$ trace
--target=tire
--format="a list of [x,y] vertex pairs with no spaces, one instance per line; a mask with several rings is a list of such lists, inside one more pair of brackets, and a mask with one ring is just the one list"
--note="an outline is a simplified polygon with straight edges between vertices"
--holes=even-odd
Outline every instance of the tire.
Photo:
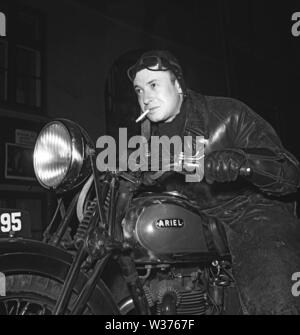
[[[22,314],[31,315],[43,315],[52,314],[53,309],[62,289],[62,284],[50,278],[29,274],[14,274],[6,277],[6,297],[0,297],[0,315],[18,315]],[[87,307],[83,314],[95,314],[91,308]],[[73,304],[77,296],[73,293],[70,300],[70,307]],[[68,307],[67,314],[71,311]]]
[[[41,304],[46,304],[47,308],[47,313],[51,314],[60,293],[73,260],[71,255],[65,251],[38,241],[22,239],[2,239],[0,242],[0,267],[1,271],[6,277],[6,297],[0,297],[0,314],[8,312],[5,309],[5,303],[14,299],[17,301],[34,301],[41,306]],[[109,289],[100,278],[87,304],[87,309],[81,314],[112,315],[119,315],[120,311]],[[66,313],[72,309],[72,305],[84,287],[89,277],[87,273],[80,271],[73,289],[73,295],[70,300],[70,305]]]

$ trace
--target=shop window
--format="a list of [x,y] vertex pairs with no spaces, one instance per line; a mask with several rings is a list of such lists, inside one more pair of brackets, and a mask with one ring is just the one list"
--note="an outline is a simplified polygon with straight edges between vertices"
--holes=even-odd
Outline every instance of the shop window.
[[44,73],[43,69],[44,59],[44,48],[45,40],[43,15],[38,11],[26,6],[17,5],[13,2],[4,1],[0,6],[0,12],[4,13],[6,18],[6,32],[5,36],[0,35],[0,103],[1,107],[7,107],[22,111],[41,114],[43,111]]

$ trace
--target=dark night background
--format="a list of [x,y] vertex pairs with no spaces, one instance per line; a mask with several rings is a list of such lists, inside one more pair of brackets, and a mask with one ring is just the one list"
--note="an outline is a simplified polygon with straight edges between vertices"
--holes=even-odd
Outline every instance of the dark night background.
[[[300,146],[297,139],[298,127],[297,123],[299,106],[298,98],[300,73],[300,38],[292,37],[291,30],[292,24],[291,17],[294,12],[300,11],[300,3],[296,1],[280,1],[273,3],[266,1],[245,0],[241,1],[231,0],[196,1],[136,1],[108,0],[100,3],[93,0],[82,0],[81,3],[127,25],[135,26],[149,34],[156,36],[165,42],[151,43],[147,49],[142,42],[141,49],[145,50],[158,47],[165,47],[171,49],[179,58],[184,68],[189,86],[208,95],[228,95],[242,100],[271,123],[277,131],[286,147],[300,159]],[[202,75],[200,70],[192,66],[189,59],[190,49],[194,53],[193,57],[199,57],[199,64],[204,60],[216,65],[215,69],[222,67],[223,82],[214,82],[207,72]]]
[[145,50],[159,48],[172,50],[182,64],[188,86],[207,95],[229,96],[242,100],[273,125],[287,149],[300,159],[300,151],[298,123],[300,68],[300,38],[292,35],[292,14],[300,11],[300,1],[280,1],[276,2],[252,0],[173,1],[169,0],[108,0],[16,1],[0,1],[0,11],[7,15],[7,36],[0,38],[0,134],[1,146],[0,207],[21,207],[41,210],[32,210],[34,237],[39,238],[43,227],[37,222],[50,220],[47,214],[53,205],[52,199],[33,181],[5,178],[5,143],[16,143],[15,130],[20,129],[37,133],[44,123],[55,117],[70,118],[85,127],[94,140],[106,133],[115,134],[118,127],[129,127],[129,131],[139,131],[134,124],[138,109],[130,84],[125,75],[125,70]]

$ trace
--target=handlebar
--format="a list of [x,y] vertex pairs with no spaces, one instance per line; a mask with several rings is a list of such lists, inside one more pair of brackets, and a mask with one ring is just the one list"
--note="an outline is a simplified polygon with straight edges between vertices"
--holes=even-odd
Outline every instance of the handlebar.
[[[135,176],[131,173],[125,172],[124,171],[120,173],[121,176],[128,181],[129,181],[134,184],[139,183],[139,178]],[[246,177],[251,175],[252,173],[252,168],[246,165],[240,168],[239,173],[241,176],[245,176]],[[157,171],[152,174],[151,179],[154,180],[159,179],[166,171]]]

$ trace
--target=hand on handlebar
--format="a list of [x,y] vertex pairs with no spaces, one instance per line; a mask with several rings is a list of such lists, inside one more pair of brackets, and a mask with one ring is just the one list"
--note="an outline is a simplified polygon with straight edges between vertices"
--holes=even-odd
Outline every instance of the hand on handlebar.
[[216,151],[209,154],[205,157],[204,164],[204,173],[207,183],[211,184],[214,182],[228,182],[235,181],[239,175],[247,175],[251,173],[251,169],[246,167],[247,160],[242,150],[225,150],[221,151]]
[[[211,184],[214,182],[228,182],[235,181],[239,175],[244,176],[249,176],[252,172],[251,168],[247,164],[247,160],[246,156],[242,150],[229,149],[225,150],[212,152],[204,157],[204,175],[207,183]],[[155,184],[159,178],[163,176],[166,171],[176,171],[176,164],[182,164],[183,157],[179,157],[174,163],[168,166],[169,170],[164,166],[165,169],[154,172],[139,172],[136,176],[140,183],[150,187]],[[185,164],[187,160],[190,165],[200,164],[202,160],[195,160],[195,156],[191,158],[191,164],[185,156]],[[180,173],[187,173],[184,169]],[[132,171],[133,174],[138,173]]]

